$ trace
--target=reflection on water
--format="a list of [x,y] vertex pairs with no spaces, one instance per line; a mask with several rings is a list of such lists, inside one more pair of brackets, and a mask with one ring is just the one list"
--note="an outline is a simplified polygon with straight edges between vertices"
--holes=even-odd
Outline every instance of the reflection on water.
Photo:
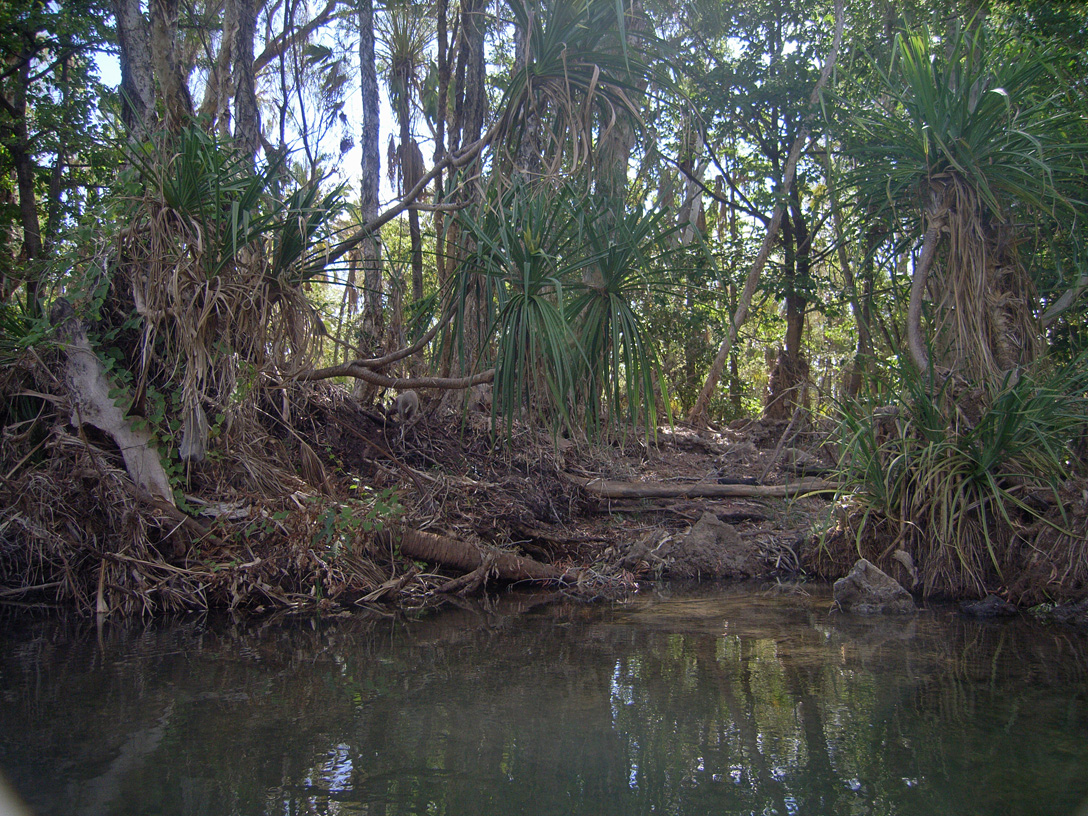
[[979,623],[936,609],[910,619],[857,619],[830,615],[828,595],[772,595],[749,587],[641,597],[613,606],[537,605],[524,597],[485,611],[471,607],[418,620],[356,616],[329,620],[187,621],[144,625],[6,621],[0,634],[0,767],[38,814],[699,814],[1074,814],[1088,792],[1088,635],[1025,621]]

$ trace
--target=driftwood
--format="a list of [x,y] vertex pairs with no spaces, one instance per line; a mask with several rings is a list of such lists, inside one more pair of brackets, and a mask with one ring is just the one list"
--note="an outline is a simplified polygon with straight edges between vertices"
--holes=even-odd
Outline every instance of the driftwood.
[[567,474],[567,478],[583,487],[587,492],[603,498],[618,499],[643,498],[785,498],[814,493],[832,493],[838,488],[835,483],[819,479],[802,479],[792,484],[763,486],[753,485],[708,483],[670,484],[613,481],[602,479],[588,479]]
[[72,403],[72,424],[79,429],[85,424],[93,426],[110,436],[119,448],[129,476],[138,489],[171,506],[175,506],[172,488],[148,430],[135,427],[111,396],[111,385],[104,369],[89,342],[84,325],[65,298],[59,298],[54,305],[51,314],[51,321],[56,328],[60,342],[66,353],[65,377]]
[[490,560],[493,573],[499,580],[552,582],[568,580],[573,581],[576,576],[544,563],[506,553],[485,551],[473,544],[450,537],[404,528],[401,532],[400,551],[402,556],[438,564],[467,573],[473,572]]

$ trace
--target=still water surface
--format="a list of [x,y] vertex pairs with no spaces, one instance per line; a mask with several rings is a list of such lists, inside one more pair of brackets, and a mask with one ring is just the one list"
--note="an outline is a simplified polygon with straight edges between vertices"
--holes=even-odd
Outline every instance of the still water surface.
[[3,620],[0,629],[0,769],[38,814],[446,814],[453,816],[568,814],[868,814],[1077,816],[1088,793],[1088,633],[1026,621],[975,622],[938,607],[910,619],[860,619],[830,614],[827,591],[785,595],[746,587],[683,593],[666,590],[609,606],[549,605],[528,597],[424,617],[212,620],[203,617],[147,624]]

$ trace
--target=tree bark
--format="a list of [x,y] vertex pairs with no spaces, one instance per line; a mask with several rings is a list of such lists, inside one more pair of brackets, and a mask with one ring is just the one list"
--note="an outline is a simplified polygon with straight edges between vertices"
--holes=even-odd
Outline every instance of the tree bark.
[[[235,112],[234,131],[236,146],[252,165],[260,142],[261,132],[260,116],[256,97],[254,67],[254,39],[256,31],[257,8],[255,0],[234,0],[236,19],[233,47],[233,80],[235,91],[234,106]],[[225,30],[224,39],[229,35]]]
[[574,580],[575,576],[553,566],[507,553],[487,553],[475,545],[446,536],[404,528],[400,540],[400,551],[404,556],[442,565],[468,573],[478,568],[490,557],[497,577],[507,581],[527,581],[558,582],[566,580]]
[[148,23],[140,8],[140,0],[114,0],[113,5],[120,53],[122,120],[134,140],[141,140],[147,137],[153,128],[155,119],[155,94]]
[[940,238],[940,225],[935,219],[931,219],[923,240],[922,254],[913,275],[907,318],[907,344],[912,360],[923,376],[929,372],[929,361],[925,342],[922,334],[921,321],[922,308],[928,277]]
[[668,484],[637,482],[624,482],[600,479],[587,479],[565,474],[568,479],[581,486],[589,493],[603,498],[616,499],[662,498],[786,498],[812,493],[830,493],[836,491],[838,484],[820,479],[807,478],[785,485],[752,485],[707,483],[681,484]]
[[[380,107],[375,56],[373,0],[359,0],[358,19],[360,34],[359,54],[362,103],[361,174],[360,215],[364,225],[377,221],[380,170],[379,135],[379,123]],[[377,232],[365,234],[360,244],[364,299],[362,325],[359,347],[364,356],[379,352],[384,331],[383,288],[380,251]],[[357,380],[354,393],[357,398],[366,399],[374,391],[361,380]]]
[[178,16],[178,0],[150,0],[150,26],[151,62],[161,91],[166,112],[166,127],[172,133],[176,133],[188,124],[192,117],[192,103],[186,80],[179,67],[176,55]]
[[[599,138],[595,161],[595,190],[605,203],[608,217],[614,219],[623,218],[628,182],[628,163],[637,138],[631,112],[618,108],[614,124]],[[647,30],[648,24],[639,0],[634,0],[625,13],[626,47],[633,50],[639,43],[638,33]],[[642,79],[634,88],[625,90],[633,106],[640,106],[647,82]],[[621,54],[621,46],[617,43],[616,52]]]
[[789,190],[789,209],[784,218],[782,230],[785,256],[786,298],[786,329],[783,349],[777,357],[769,378],[763,418],[770,421],[784,421],[793,415],[798,408],[806,407],[809,368],[802,352],[802,347],[807,299],[797,290],[807,282],[810,272],[810,237],[795,182]]
[[233,54],[237,25],[237,3],[232,0],[225,0],[223,12],[222,34],[220,38],[219,52],[210,68],[203,99],[198,110],[198,115],[206,118],[217,131],[224,136],[230,133],[230,116],[227,106],[232,93],[233,82],[231,72],[234,63]]
[[13,91],[11,100],[4,98],[0,101],[10,122],[4,123],[0,135],[11,156],[15,171],[21,227],[23,235],[24,272],[22,276],[26,289],[26,301],[28,312],[36,315],[39,311],[38,292],[39,288],[38,261],[43,255],[43,249],[35,188],[35,178],[38,168],[32,152],[29,135],[27,98],[31,66],[34,52],[28,47],[8,60],[13,76]]

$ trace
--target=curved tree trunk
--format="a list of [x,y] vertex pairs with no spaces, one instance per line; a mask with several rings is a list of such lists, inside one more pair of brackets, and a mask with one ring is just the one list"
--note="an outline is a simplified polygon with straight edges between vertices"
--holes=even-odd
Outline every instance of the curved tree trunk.
[[928,374],[929,360],[925,342],[922,335],[921,322],[922,306],[929,274],[940,239],[940,225],[935,218],[931,218],[923,242],[922,254],[913,275],[907,318],[907,344],[912,360],[922,375]]

